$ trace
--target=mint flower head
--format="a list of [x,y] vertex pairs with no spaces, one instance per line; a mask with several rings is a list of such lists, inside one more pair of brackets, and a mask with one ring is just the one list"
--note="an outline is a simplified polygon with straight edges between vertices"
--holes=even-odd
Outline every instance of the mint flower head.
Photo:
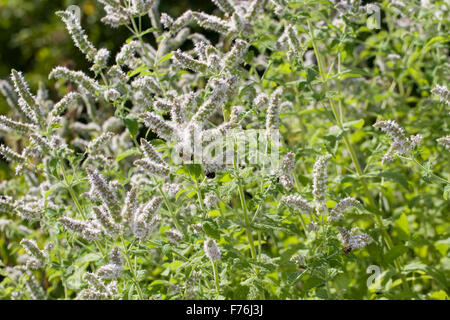
[[450,136],[445,136],[447,137],[443,137],[436,140],[441,143],[449,152],[450,150]]
[[204,243],[204,251],[206,256],[212,261],[217,261],[221,259],[221,254],[216,242],[214,239],[208,238]]
[[299,195],[288,195],[290,196],[286,196],[281,199],[281,203],[291,208],[299,210],[309,214],[313,212],[313,208],[309,203],[309,202]]
[[422,139],[422,135],[418,135],[407,137],[405,130],[399,126],[397,122],[393,120],[387,120],[383,121],[377,121],[373,126],[380,129],[384,132],[388,134],[392,140],[392,142],[388,150],[383,157],[382,164],[393,160],[395,154],[402,155],[412,150],[421,143]]
[[318,158],[314,165],[313,172],[313,190],[312,190],[314,198],[316,205],[316,209],[319,214],[326,210],[325,201],[326,192],[327,186],[327,173],[328,161],[331,157],[330,155],[326,155]]
[[334,208],[330,211],[329,220],[331,221],[335,221],[340,219],[343,218],[343,212],[353,207],[361,207],[361,203],[357,200],[353,198],[349,197],[346,197],[348,198],[343,199],[336,204]]
[[450,105],[450,90],[445,86],[437,85],[430,91],[434,94],[438,96],[439,96],[441,102],[446,103],[444,104]]
[[73,40],[75,44],[80,50],[81,52],[85,54],[88,60],[92,62],[94,61],[97,54],[97,50],[89,40],[81,26],[78,18],[73,11],[59,11],[55,13],[62,19],[65,24],[67,29]]

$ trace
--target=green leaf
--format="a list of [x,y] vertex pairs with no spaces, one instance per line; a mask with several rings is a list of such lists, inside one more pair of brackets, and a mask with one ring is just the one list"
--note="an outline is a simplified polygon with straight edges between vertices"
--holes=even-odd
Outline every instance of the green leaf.
[[171,51],[170,53],[169,53],[165,55],[159,60],[158,64],[160,64],[172,58],[173,54]]
[[383,177],[387,179],[391,180],[398,183],[399,184],[404,188],[409,191],[409,186],[408,182],[404,177],[404,176],[396,172],[390,171],[383,171],[379,173],[378,176]]
[[132,138],[135,138],[137,135],[139,131],[139,126],[138,121],[134,118],[130,117],[126,117],[128,118],[123,119],[125,125],[128,129]]
[[120,162],[121,160],[130,156],[138,155],[139,154],[136,148],[132,148],[132,149],[127,150],[117,155],[116,160],[116,162]]
[[102,258],[102,256],[100,254],[96,253],[90,253],[81,257],[76,260],[75,260],[74,264],[77,265],[78,265],[89,262],[101,260]]
[[353,127],[359,129],[361,129],[364,125],[365,122],[364,119],[359,119],[361,120],[350,121],[343,124],[345,128],[346,127]]
[[217,227],[214,223],[210,221],[207,221],[203,223],[203,229],[208,236],[213,238],[217,240],[220,240],[220,233]]
[[399,229],[400,233],[400,237],[404,240],[408,240],[409,236],[410,238],[410,233],[408,221],[407,217],[405,213],[402,213],[400,217],[395,222],[395,226]]
[[395,246],[391,249],[385,254],[384,259],[385,263],[389,264],[393,262],[394,260],[404,254],[408,251],[408,248],[406,246],[402,245],[397,245],[399,246]]

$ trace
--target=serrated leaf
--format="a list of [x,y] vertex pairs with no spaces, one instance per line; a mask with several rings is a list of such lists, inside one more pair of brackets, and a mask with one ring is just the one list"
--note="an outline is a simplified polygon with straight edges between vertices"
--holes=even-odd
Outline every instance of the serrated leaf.
[[125,125],[128,129],[132,138],[135,138],[137,135],[139,131],[139,125],[137,119],[130,117],[126,117],[128,118],[123,119],[123,121]]
[[408,251],[408,249],[406,246],[402,245],[399,245],[392,248],[386,253],[384,257],[384,261],[388,264],[392,263],[395,259],[399,257]]

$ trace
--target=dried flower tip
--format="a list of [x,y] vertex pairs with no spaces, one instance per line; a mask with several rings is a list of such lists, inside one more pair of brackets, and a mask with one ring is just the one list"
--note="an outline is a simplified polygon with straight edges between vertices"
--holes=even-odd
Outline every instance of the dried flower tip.
[[97,51],[93,45],[89,40],[81,26],[78,17],[71,11],[57,11],[56,15],[60,16],[64,23],[75,44],[80,50],[80,51],[86,55],[88,60],[92,62],[95,58]]
[[349,197],[348,197],[344,199],[343,199],[337,203],[330,213],[329,218],[330,221],[336,221],[342,218],[343,218],[343,213],[350,208],[355,207],[361,207],[361,203],[357,200],[353,198]]
[[221,254],[216,242],[214,239],[209,238],[205,240],[204,244],[204,248],[205,254],[211,261],[215,261],[220,260],[221,256]]
[[306,213],[311,213],[313,210],[309,202],[299,195],[290,195],[282,198],[280,202],[283,204],[287,205],[289,207],[303,211]]

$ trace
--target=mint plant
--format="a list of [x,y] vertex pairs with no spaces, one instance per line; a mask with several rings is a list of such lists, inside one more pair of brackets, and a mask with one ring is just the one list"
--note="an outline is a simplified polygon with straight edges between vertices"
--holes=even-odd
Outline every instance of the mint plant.
[[[0,153],[15,174],[0,184],[1,271],[0,296],[4,299],[435,299],[449,299],[449,167],[448,54],[449,4],[444,1],[387,1],[365,4],[360,1],[212,0],[218,9],[213,14],[188,10],[177,18],[159,11],[159,0],[98,0],[106,15],[100,20],[109,27],[129,29],[130,36],[120,49],[97,48],[81,25],[79,10],[56,11],[73,41],[91,65],[90,70],[78,71],[57,65],[48,76],[60,98],[53,102],[44,87],[33,93],[22,73],[13,69],[9,80],[1,80],[0,89],[12,111],[0,117],[2,143]],[[381,289],[367,285],[368,272],[374,265],[381,269]],[[366,22],[373,13],[383,12],[381,25]]]

